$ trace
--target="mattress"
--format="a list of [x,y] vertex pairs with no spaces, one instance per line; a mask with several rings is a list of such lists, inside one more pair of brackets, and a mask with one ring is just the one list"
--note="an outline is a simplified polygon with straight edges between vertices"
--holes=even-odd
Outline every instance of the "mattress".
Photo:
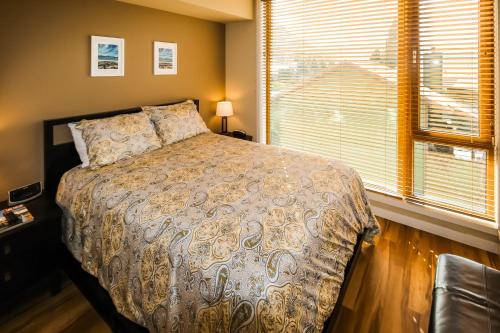
[[380,230],[369,205],[362,181],[355,171],[338,161],[273,146],[259,144],[210,133],[205,133],[145,154],[96,169],[76,167],[65,173],[59,184],[57,200],[64,213],[64,242],[84,270],[98,278],[99,282],[109,293],[118,311],[129,319],[148,328],[152,332],[180,331],[185,332],[242,332],[321,331],[325,320],[330,316],[342,284],[346,265],[352,255],[357,236],[365,231],[372,236]]

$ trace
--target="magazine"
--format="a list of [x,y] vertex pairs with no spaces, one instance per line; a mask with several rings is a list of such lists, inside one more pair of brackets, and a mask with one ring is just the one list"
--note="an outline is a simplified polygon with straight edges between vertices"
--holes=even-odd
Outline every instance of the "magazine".
[[[25,205],[21,204],[12,207],[6,208],[0,211],[0,233],[17,227],[26,223],[34,222],[34,218],[33,216],[26,207]],[[9,213],[13,213],[15,218],[10,220],[6,217]]]

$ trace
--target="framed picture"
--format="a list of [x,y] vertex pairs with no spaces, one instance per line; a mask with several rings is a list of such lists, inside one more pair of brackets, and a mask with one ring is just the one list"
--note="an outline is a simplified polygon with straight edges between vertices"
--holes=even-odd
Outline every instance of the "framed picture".
[[170,43],[154,41],[154,75],[177,75],[177,43]]
[[124,39],[98,36],[91,36],[91,77],[108,76],[124,76],[124,45],[125,43]]

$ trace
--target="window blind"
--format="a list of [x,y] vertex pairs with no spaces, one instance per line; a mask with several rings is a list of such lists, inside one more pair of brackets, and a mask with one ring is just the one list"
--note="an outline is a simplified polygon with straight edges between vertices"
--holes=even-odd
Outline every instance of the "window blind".
[[269,143],[340,159],[357,169],[369,187],[395,193],[397,185],[397,32],[398,7],[396,0],[377,1],[327,1],[273,0],[267,2],[268,10],[263,16],[271,19],[271,25],[266,29],[270,45],[269,69],[269,117],[268,121]]
[[337,0],[262,0],[262,89],[264,93],[262,122],[268,143],[343,160],[359,172],[368,188],[490,219],[494,217],[494,41],[493,0]]

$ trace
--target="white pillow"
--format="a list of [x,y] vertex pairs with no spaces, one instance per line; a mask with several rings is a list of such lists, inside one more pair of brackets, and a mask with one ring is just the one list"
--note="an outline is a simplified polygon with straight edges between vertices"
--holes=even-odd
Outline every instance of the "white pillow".
[[79,156],[82,163],[81,166],[82,168],[90,166],[89,165],[89,159],[87,151],[87,146],[83,138],[82,134],[82,130],[76,128],[77,123],[68,123],[68,126],[71,132],[75,146]]

